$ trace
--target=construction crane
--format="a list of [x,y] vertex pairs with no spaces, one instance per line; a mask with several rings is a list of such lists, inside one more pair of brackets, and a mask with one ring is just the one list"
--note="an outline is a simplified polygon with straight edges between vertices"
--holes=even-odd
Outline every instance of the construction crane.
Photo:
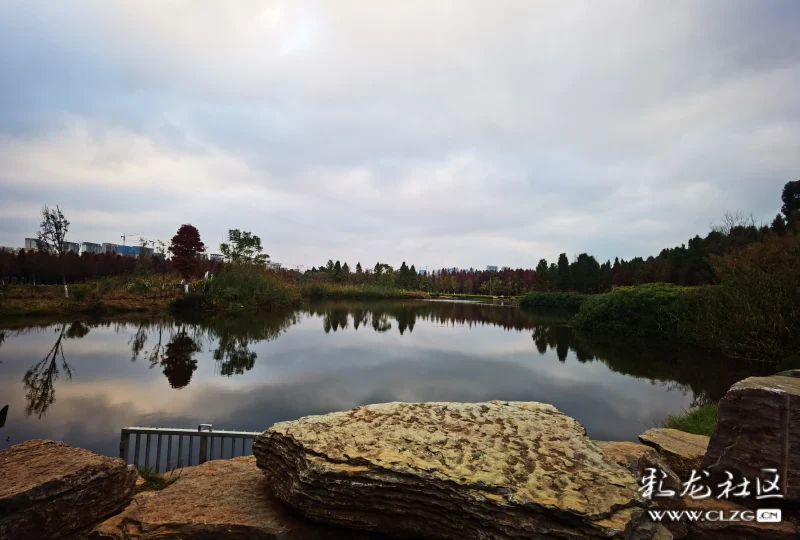
[[136,237],[141,235],[139,234],[129,234],[123,233],[123,235],[121,237],[123,242],[122,243],[123,246],[125,246],[125,242],[127,237]]

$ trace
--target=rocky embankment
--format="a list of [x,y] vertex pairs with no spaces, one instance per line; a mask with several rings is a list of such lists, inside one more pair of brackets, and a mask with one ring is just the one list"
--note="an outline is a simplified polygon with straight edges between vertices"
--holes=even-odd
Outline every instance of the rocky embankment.
[[[786,539],[799,537],[800,479],[800,378],[797,371],[737,382],[720,404],[718,425],[711,439],[671,430],[653,428],[640,436],[641,443],[591,441],[579,423],[548,405],[522,402],[382,404],[276,424],[262,434],[254,446],[254,457],[214,461],[175,472],[179,479],[161,491],[136,493],[137,473],[120,459],[104,457],[54,441],[29,441],[0,452],[0,540],[24,538],[164,539],[290,539],[414,537],[468,539],[555,538],[559,539],[614,538]],[[732,477],[736,481],[757,477],[764,469],[777,471],[782,479],[779,496],[766,501],[750,498],[680,497],[684,485],[701,468],[713,479]],[[654,522],[648,511],[656,509],[727,512],[747,515],[764,506],[783,510],[782,522],[745,521]],[[650,468],[664,471],[661,488],[677,492],[670,498],[646,498],[639,484]]]

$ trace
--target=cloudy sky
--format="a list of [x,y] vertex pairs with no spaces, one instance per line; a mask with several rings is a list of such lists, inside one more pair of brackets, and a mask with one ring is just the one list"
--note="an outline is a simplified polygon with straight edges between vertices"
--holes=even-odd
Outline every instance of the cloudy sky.
[[145,2],[0,0],[0,245],[18,246],[36,231],[40,206],[60,204],[72,223],[69,240],[119,243],[122,232],[168,240],[182,223],[194,224],[213,253],[229,227],[258,233],[273,261],[314,266],[333,258],[372,265],[378,260],[398,266],[403,259],[420,267],[503,265],[533,267],[540,258],[587,251],[601,258],[648,256],[702,233],[726,211],[743,211],[768,221],[779,211],[781,186],[800,177],[800,8],[797,0],[648,1],[329,1]]

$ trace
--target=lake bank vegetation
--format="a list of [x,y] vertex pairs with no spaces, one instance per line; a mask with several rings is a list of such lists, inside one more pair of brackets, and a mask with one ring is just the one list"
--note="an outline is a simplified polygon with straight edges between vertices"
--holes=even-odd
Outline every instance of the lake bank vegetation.
[[800,181],[787,183],[783,193],[783,215],[778,215],[770,226],[758,226],[754,220],[738,215],[727,215],[722,225],[716,226],[707,237],[690,240],[686,266],[673,267],[671,275],[692,278],[626,286],[616,286],[600,293],[574,297],[560,292],[533,292],[522,297],[519,305],[531,309],[561,307],[576,312],[571,324],[583,332],[633,339],[662,339],[700,346],[718,351],[727,356],[752,360],[781,361],[800,356]]
[[713,433],[717,421],[718,403],[707,403],[689,409],[680,414],[674,415],[670,415],[663,424],[663,427],[674,429],[694,434],[707,436],[710,437]]

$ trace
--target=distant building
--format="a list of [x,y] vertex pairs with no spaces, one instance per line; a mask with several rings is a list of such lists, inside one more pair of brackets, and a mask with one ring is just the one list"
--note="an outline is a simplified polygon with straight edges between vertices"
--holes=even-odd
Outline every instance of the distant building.
[[2,251],[12,253],[16,253],[22,248],[17,248],[6,246],[0,246],[0,251]]
[[498,266],[487,265],[486,270],[486,271],[495,272],[498,270]]
[[457,267],[451,267],[453,268],[448,268],[446,269],[448,272],[455,273],[459,271],[459,268]]
[[128,246],[116,245],[116,253],[123,256],[138,257],[141,253],[144,248],[144,253],[148,256],[153,256],[153,249],[146,247],[142,248],[141,246]]
[[223,255],[219,254],[210,254],[209,256],[208,254],[208,259],[212,261],[223,261],[224,259]]
[[102,252],[108,254],[112,254],[116,252],[117,250],[117,244],[113,243],[103,243],[102,246]]
[[37,239],[35,238],[25,238],[25,243],[24,245],[26,250],[33,250],[38,249],[37,243]]
[[267,262],[266,264],[266,268],[274,270],[280,270],[282,266],[282,263],[276,262]]
[[103,245],[95,243],[88,242],[84,242],[80,244],[80,254],[87,253],[96,254],[100,254],[104,253]]
[[65,252],[72,252],[77,254],[80,253],[80,244],[76,242],[64,242],[64,248]]
[[505,271],[512,270],[511,267],[507,266],[503,266],[501,269],[501,271]]
[[427,275],[427,270],[423,269],[422,269],[418,271],[419,276],[420,275],[425,276]]

